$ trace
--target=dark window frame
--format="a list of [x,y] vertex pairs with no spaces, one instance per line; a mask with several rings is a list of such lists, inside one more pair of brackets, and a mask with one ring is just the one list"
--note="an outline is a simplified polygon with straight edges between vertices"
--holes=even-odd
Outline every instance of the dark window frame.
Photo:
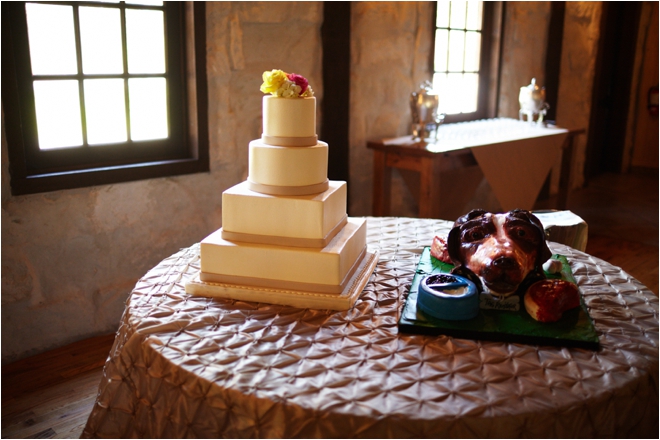
[[[495,117],[497,112],[497,91],[493,92],[493,84],[499,85],[499,57],[500,39],[495,38],[495,34],[501,35],[501,32],[496,32],[496,27],[501,27],[503,10],[503,2],[496,2],[484,1],[483,8],[481,36],[482,37],[481,46],[479,74],[479,86],[477,111],[469,113],[447,114],[444,120],[445,123],[462,122]],[[432,42],[429,61],[431,74],[435,74],[435,65],[434,61],[437,23],[437,2],[433,2],[433,13]]]
[[[174,94],[168,92],[169,107],[181,109],[178,120],[170,123],[170,137],[166,142],[139,141],[140,148],[130,148],[130,142],[124,145],[99,146],[38,151],[35,161],[36,120],[34,116],[34,100],[31,86],[26,89],[24,77],[32,81],[27,44],[24,2],[2,2],[2,102],[9,161],[10,182],[12,195],[29,194],[209,171],[208,109],[206,67],[205,2],[166,2],[168,44],[176,44],[176,50],[168,54],[168,67],[178,92]],[[75,153],[86,149],[86,158]],[[171,59],[171,53],[176,53],[176,60]],[[168,111],[169,118],[175,113]],[[148,149],[150,154],[142,153]]]

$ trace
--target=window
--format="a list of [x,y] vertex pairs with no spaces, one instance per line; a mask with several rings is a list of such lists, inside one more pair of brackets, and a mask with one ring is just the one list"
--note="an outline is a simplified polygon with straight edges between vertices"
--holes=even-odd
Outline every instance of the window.
[[471,1],[436,1],[436,19],[432,59],[433,73],[433,86],[440,99],[439,109],[447,115],[446,122],[478,119],[488,117],[488,105],[491,70],[491,29],[496,2]]
[[204,5],[193,3],[141,1],[111,2],[2,2],[3,107],[9,154],[12,194],[22,194],[189,173],[208,170],[208,132],[206,120],[206,94]]

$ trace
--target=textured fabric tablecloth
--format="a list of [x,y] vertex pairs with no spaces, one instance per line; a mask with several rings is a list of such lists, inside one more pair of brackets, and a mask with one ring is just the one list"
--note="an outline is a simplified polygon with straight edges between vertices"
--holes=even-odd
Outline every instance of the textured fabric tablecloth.
[[422,248],[437,234],[446,234],[452,224],[446,221],[396,218],[368,218],[368,247],[380,251],[380,260],[372,278],[354,307],[344,313],[228,300],[191,297],[184,292],[185,283],[199,270],[199,245],[193,245],[162,261],[139,281],[129,299],[100,384],[98,397],[82,437],[171,437],[325,437],[658,437],[658,298],[644,286],[617,267],[563,245],[549,243],[552,251],[567,255],[599,335],[602,349],[595,351],[404,334],[398,332],[397,323]]

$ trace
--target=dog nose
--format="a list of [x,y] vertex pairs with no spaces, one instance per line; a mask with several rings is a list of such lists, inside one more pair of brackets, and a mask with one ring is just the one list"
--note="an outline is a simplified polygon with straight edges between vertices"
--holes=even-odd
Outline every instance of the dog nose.
[[516,260],[513,258],[504,256],[500,256],[493,261],[493,265],[498,268],[506,270],[507,269],[512,269],[516,267],[517,265]]

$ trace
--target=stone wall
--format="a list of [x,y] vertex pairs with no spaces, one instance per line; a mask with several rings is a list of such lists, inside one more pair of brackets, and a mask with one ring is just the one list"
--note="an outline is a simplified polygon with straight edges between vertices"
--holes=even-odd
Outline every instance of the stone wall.
[[498,104],[498,117],[518,118],[520,87],[530,84],[533,77],[539,86],[545,86],[545,65],[547,38],[550,15],[550,2],[507,2],[503,36],[503,45],[500,84],[501,92]]
[[320,36],[323,3],[290,3],[216,2],[207,4],[208,74],[211,172],[198,174],[14,197],[9,189],[7,145],[2,125],[2,364],[90,336],[116,331],[126,299],[139,277],[164,258],[198,241],[221,225],[221,191],[245,179],[247,172],[248,142],[261,135],[261,73],[274,67],[307,75],[322,99]]
[[[353,2],[352,7],[351,40],[350,141],[350,176],[349,195],[350,199],[349,214],[355,216],[370,215],[372,207],[372,151],[366,148],[367,140],[399,136],[410,133],[411,117],[409,102],[410,93],[416,90],[420,83],[431,78],[429,70],[429,55],[432,45],[433,10],[431,2]],[[410,215],[417,211],[413,194],[403,179],[409,177],[396,172],[393,179],[392,210],[400,215]]]

